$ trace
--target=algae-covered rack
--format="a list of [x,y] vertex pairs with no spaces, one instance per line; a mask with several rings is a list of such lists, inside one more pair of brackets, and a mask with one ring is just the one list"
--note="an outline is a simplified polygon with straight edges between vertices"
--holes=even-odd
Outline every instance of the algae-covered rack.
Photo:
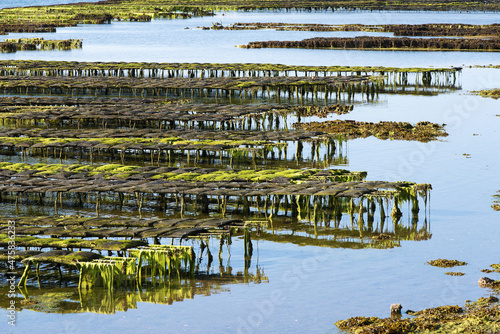
[[88,252],[50,251],[38,254],[24,259],[25,269],[18,285],[25,286],[33,263],[36,267],[37,279],[40,280],[40,264],[55,264],[58,268],[61,279],[62,277],[61,265],[75,268],[79,270],[79,289],[91,288],[99,284],[108,289],[136,283],[140,285],[148,276],[154,284],[158,278],[160,283],[175,276],[180,277],[182,271],[193,275],[195,254],[191,246],[155,245],[129,250],[129,257],[107,257],[96,253]]
[[4,39],[4,41],[0,43],[0,52],[32,51],[51,50],[63,50],[80,49],[82,46],[82,40],[77,39],[59,40],[45,40],[42,38],[18,38],[16,39]]
[[24,125],[37,126],[59,126],[85,128],[94,127],[111,128],[115,127],[144,128],[154,127],[158,129],[193,128],[197,127],[203,129],[243,129],[255,127],[262,127],[265,121],[274,126],[284,122],[286,115],[293,112],[294,108],[266,105],[232,105],[210,104],[169,104],[165,105],[155,104],[146,104],[139,102],[131,101],[126,105],[118,104],[114,105],[106,104],[86,104],[78,106],[64,106],[66,99],[60,99],[51,106],[35,105],[31,106],[19,105],[4,106],[0,107],[0,117],[3,125],[16,124],[16,126]]
[[409,88],[414,85],[420,87],[459,88],[458,78],[462,68],[455,67],[447,68],[406,68],[371,66],[294,66],[278,64],[262,64],[242,63],[220,64],[198,63],[177,63],[91,62],[32,61],[28,60],[6,60],[0,62],[0,76],[61,77],[92,77],[96,78],[109,77],[144,78],[179,78],[202,79],[206,78],[217,79],[244,77],[251,78],[257,82],[266,77],[313,77],[350,76],[354,77],[363,75],[375,76],[387,87],[396,86]]
[[[325,198],[325,202],[332,208],[336,206],[335,198],[372,196],[398,198],[402,195],[404,200],[410,200],[418,213],[418,193],[425,197],[431,185],[406,182],[363,181],[367,173],[353,172],[340,169],[323,170],[319,169],[264,170],[260,171],[248,170],[224,170],[197,168],[148,168],[148,173],[143,173],[145,167],[116,165],[95,166],[91,165],[62,165],[0,163],[0,178],[4,184],[0,187],[1,201],[15,201],[16,207],[24,201],[35,201],[43,203],[52,194],[55,211],[63,205],[63,200],[69,201],[74,205],[82,205],[83,200],[95,202],[96,212],[99,214],[101,204],[112,201],[121,207],[134,202],[140,212],[144,204],[152,200],[164,210],[171,208],[179,208],[182,215],[189,201],[194,210],[204,212],[216,209],[224,216],[229,204],[243,200],[244,210],[249,210],[252,200],[256,200],[258,212],[268,212],[269,206],[277,208],[283,203],[286,207],[285,215],[290,208],[293,217],[297,214],[297,203],[300,196],[305,195],[309,198]],[[399,210],[398,200],[394,200],[395,210]]]
[[150,140],[149,144],[157,141],[166,139],[174,143],[180,141],[194,140],[201,141],[207,140],[220,141],[225,140],[245,143],[245,141],[254,142],[292,141],[317,139],[326,134],[325,132],[317,131],[308,132],[299,130],[289,131],[242,131],[234,130],[230,131],[218,130],[178,129],[169,130],[149,129],[79,129],[81,130],[69,129],[45,128],[46,129],[34,128],[18,128],[14,129],[4,128],[0,128],[0,137],[10,138],[9,140],[16,138],[32,137],[35,141],[47,138],[56,141],[60,139],[103,139],[107,138],[120,139],[125,141],[130,138],[137,138],[139,143],[146,140]]
[[159,18],[189,18],[195,16],[214,15],[213,11],[229,10],[253,11],[257,10],[288,11],[306,11],[367,10],[391,10],[396,11],[407,10],[416,11],[421,10],[450,11],[495,11],[499,10],[498,2],[470,1],[466,2],[441,0],[435,1],[400,1],[392,0],[380,2],[335,0],[331,1],[308,1],[300,0],[286,2],[273,0],[265,1],[255,1],[243,0],[229,1],[183,0],[165,0],[147,1],[143,0],[127,1],[104,0],[94,3],[86,2],[62,5],[44,6],[33,6],[17,8],[6,8],[1,10],[0,23],[0,34],[12,32],[55,32],[55,27],[70,27],[79,24],[102,24],[114,21],[132,21],[146,22]]
[[[134,130],[112,129],[89,130],[47,129],[36,129],[22,128],[20,129],[0,129],[0,154],[7,155],[20,154],[22,159],[27,156],[53,157],[62,160],[74,158],[88,158],[91,164],[100,159],[106,159],[106,162],[119,161],[123,164],[127,161],[151,161],[152,166],[166,162],[170,165],[180,161],[186,161],[186,166],[202,164],[211,165],[225,164],[233,168],[235,163],[240,167],[252,162],[247,168],[256,168],[257,162],[283,162],[293,168],[307,165],[315,160],[320,161],[320,148],[326,149],[326,161],[332,162],[342,158],[335,155],[342,150],[342,140],[336,135],[328,135],[321,132],[289,131],[223,131],[190,129],[180,130],[164,130],[138,129]],[[297,148],[289,144],[297,141]]]
[[122,95],[146,97],[163,97],[175,94],[184,97],[225,96],[243,98],[246,94],[260,96],[270,95],[271,90],[279,96],[282,92],[289,96],[308,93],[323,92],[327,93],[360,92],[370,92],[379,90],[379,84],[375,77],[369,76],[339,76],[317,77],[263,77],[259,78],[239,77],[209,78],[145,78],[101,77],[57,77],[1,76],[0,81],[0,88],[4,93],[29,94],[54,94],[77,95]]
[[[60,266],[75,267],[80,270],[80,287],[94,286],[100,277],[108,288],[112,288],[114,280],[117,287],[123,282],[128,282],[138,278],[138,284],[143,281],[142,277],[148,272],[153,283],[158,275],[160,282],[174,273],[180,278],[180,270],[192,275],[194,268],[193,263],[195,256],[192,246],[150,245],[143,239],[154,238],[155,242],[161,238],[181,239],[188,238],[199,239],[203,247],[203,240],[214,236],[221,238],[220,247],[221,248],[227,236],[230,240],[232,231],[244,227],[244,222],[238,219],[211,218],[207,219],[150,219],[86,218],[65,216],[67,217],[28,217],[18,218],[4,217],[0,218],[0,245],[6,246],[10,240],[6,234],[1,234],[2,229],[7,231],[7,226],[13,223],[16,225],[16,247],[37,248],[38,251],[20,251],[16,260],[22,260],[26,266],[24,274],[19,283],[25,286],[31,263],[37,266],[37,279],[39,275],[39,265],[49,263],[57,265],[60,277],[62,273]],[[72,252],[73,249],[83,249],[117,251],[119,256],[105,256],[92,252]],[[123,237],[140,238],[144,240],[129,240],[101,239]],[[41,253],[42,248],[65,248],[68,250],[53,250]],[[50,234],[51,238],[22,236],[34,234],[41,236]],[[1,253],[0,260],[7,261],[7,254]],[[123,251],[127,251],[129,258],[123,257]],[[80,239],[62,239],[65,237],[77,237]],[[222,249],[219,249],[219,262],[221,254]],[[96,237],[100,239],[82,239]],[[250,243],[249,238],[245,243]]]
[[382,76],[391,73],[400,73],[402,78],[412,73],[417,74],[432,74],[438,76],[447,77],[450,82],[462,69],[457,67],[445,68],[407,68],[372,66],[313,66],[273,64],[241,63],[218,64],[214,63],[161,63],[127,62],[75,62],[28,60],[0,60],[0,76],[44,76],[55,77],[59,76],[86,77],[140,77],[163,78],[174,78],[178,77],[193,78],[253,77],[294,76],[310,76],[314,77],[323,76],[356,75],[368,74]]
[[360,36],[351,38],[331,37],[318,37],[296,41],[273,41],[251,42],[245,45],[240,45],[237,47],[248,48],[289,48],[328,49],[350,49],[373,50],[392,50],[415,51],[413,50],[428,51],[442,50],[451,51],[500,51],[500,43],[498,39],[492,38],[479,39],[475,38],[433,38],[387,37]]
[[270,122],[276,116],[275,122],[280,123],[281,114],[284,118],[288,114],[293,112],[293,108],[264,105],[249,105],[189,104],[179,105],[175,104],[163,105],[143,105],[131,103],[127,106],[118,105],[110,106],[106,105],[70,106],[11,106],[0,107],[0,115],[3,125],[15,124],[20,125],[27,123],[32,126],[55,126],[60,125],[76,127],[101,127],[105,128],[120,127],[138,128],[153,127],[158,129],[193,128],[198,127],[204,129],[245,129],[254,126],[259,127],[268,117]]
[[[16,246],[28,248],[61,248],[74,249],[85,248],[97,250],[109,250],[120,251],[139,246],[146,246],[144,239],[153,238],[157,239],[162,238],[182,239],[193,237],[199,237],[218,236],[229,232],[230,227],[241,227],[245,224],[241,219],[213,218],[198,219],[190,218],[162,219],[139,219],[99,218],[69,217],[22,217],[18,218],[0,217],[0,246],[8,245],[8,237],[4,234],[8,232],[7,222],[14,222],[16,226],[16,233],[19,237],[16,241]],[[107,239],[108,238],[130,238],[143,240],[125,240]],[[51,238],[26,237],[27,235],[50,236]],[[58,238],[80,238],[82,239],[60,239]],[[83,238],[100,238],[85,240]]]
[[212,26],[198,27],[204,30],[249,30],[272,29],[279,31],[353,31],[376,32],[392,32],[396,36],[450,36],[454,37],[461,36],[465,36],[486,37],[500,34],[500,29],[497,24],[487,25],[457,24],[417,24],[413,25],[405,24],[379,24],[375,25],[355,24],[326,24],[304,23],[288,23],[262,22],[252,23],[246,22],[244,23],[236,23],[225,26],[220,23],[213,23]]

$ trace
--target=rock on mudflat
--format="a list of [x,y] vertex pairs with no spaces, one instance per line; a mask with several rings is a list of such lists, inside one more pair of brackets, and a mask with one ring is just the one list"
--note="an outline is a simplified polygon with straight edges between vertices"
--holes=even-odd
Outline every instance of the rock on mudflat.
[[478,284],[480,288],[484,288],[489,286],[495,281],[487,277],[483,277],[478,280]]
[[397,314],[401,314],[401,310],[402,308],[401,304],[391,304],[390,309],[391,316],[392,315]]

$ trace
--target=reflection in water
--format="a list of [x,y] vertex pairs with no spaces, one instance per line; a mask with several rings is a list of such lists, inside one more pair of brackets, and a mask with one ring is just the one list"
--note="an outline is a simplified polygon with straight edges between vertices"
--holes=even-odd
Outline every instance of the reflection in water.
[[[15,299],[17,310],[27,309],[47,313],[73,313],[90,312],[111,314],[120,311],[137,308],[137,304],[141,302],[170,305],[175,302],[179,302],[185,299],[192,299],[197,295],[207,296],[230,291],[230,284],[267,283],[268,279],[261,268],[256,267],[255,272],[251,273],[247,270],[240,272],[233,273],[233,269],[229,265],[219,267],[219,274],[198,275],[194,278],[173,279],[161,284],[148,284],[136,289],[122,290],[111,290],[102,288],[84,289],[79,289],[74,285],[79,283],[76,277],[69,278],[69,287],[56,287],[46,285],[39,289],[32,287],[23,287],[18,290]],[[9,287],[0,287],[0,308],[7,309],[11,299],[7,298]]]
[[[432,235],[430,231],[430,212],[427,208],[430,199],[429,190],[424,190],[398,194],[393,197],[378,197],[366,195],[359,198],[344,198],[312,196],[304,195],[298,197],[294,215],[288,217],[288,209],[283,205],[279,205],[268,211],[263,212],[261,221],[254,220],[257,232],[252,234],[252,238],[279,242],[330,247],[356,248],[390,248],[400,246],[400,241],[405,240],[419,241],[430,239]],[[423,203],[424,209],[422,213],[420,209]],[[419,220],[423,221],[420,225]]]
[[401,246],[401,240],[410,240],[417,241],[430,239],[432,235],[430,232],[430,225],[426,220],[420,225],[416,222],[412,222],[408,224],[399,223],[395,223],[385,220],[374,224],[363,224],[356,222],[350,226],[344,226],[339,228],[322,226],[315,224],[309,224],[285,222],[278,222],[268,223],[252,236],[254,240],[266,240],[276,242],[292,243],[303,246],[311,246],[338,247],[355,249],[368,248],[380,248],[380,249],[397,247]]
[[[206,295],[227,291],[230,284],[268,282],[267,278],[259,266],[251,274],[252,240],[265,240],[317,246],[355,248],[388,248],[400,246],[400,240],[426,240],[431,237],[428,210],[429,188],[415,186],[407,189],[403,188],[397,193],[390,196],[377,196],[366,194],[359,197],[348,197],[296,195],[293,202],[286,204],[285,197],[270,198],[269,203],[249,203],[249,209],[258,210],[253,217],[262,221],[253,220],[254,228],[249,232],[248,228],[241,232],[235,231],[235,236],[243,236],[245,261],[244,271],[234,274],[229,262],[225,267],[221,258],[223,241],[219,250],[219,271],[216,275],[211,268],[213,260],[209,245],[200,239],[199,257],[193,259],[191,276],[185,264],[183,275],[173,274],[164,280],[140,279],[128,289],[118,287],[105,289],[95,286],[79,287],[79,276],[75,270],[65,272],[64,278],[50,265],[40,265],[40,275],[37,275],[38,286],[43,289],[36,290],[30,285],[21,287],[23,297],[17,295],[18,303],[21,308],[44,312],[66,313],[71,312],[88,312],[111,313],[137,307],[137,302],[163,303],[167,304],[192,298],[197,294]],[[154,262],[149,261],[141,268],[146,275],[151,272]],[[67,287],[53,290],[45,288],[56,282]],[[8,289],[3,287],[4,294],[8,294]],[[423,218],[423,223],[419,224],[419,218]],[[34,284],[34,277],[29,280]]]
[[[270,104],[307,105],[318,105],[323,106],[337,104],[377,103],[380,94],[391,94],[408,95],[431,96],[460,90],[462,86],[452,85],[428,85],[420,84],[386,85],[381,81],[367,83],[359,87],[354,87],[339,92],[336,87],[320,86],[314,88],[301,88],[300,90],[286,89],[280,90],[272,87],[262,88],[258,87],[251,91],[242,89],[230,89],[226,90],[209,88],[205,90],[177,88],[166,89],[162,91],[143,89],[139,92],[114,90],[102,90],[98,87],[91,87],[93,96],[107,97],[152,98],[179,98],[183,99],[187,97],[190,103],[244,104],[266,103]],[[86,97],[90,96],[82,89],[73,91],[53,88],[50,92],[44,91],[35,84],[24,92],[17,86],[4,88],[4,94],[24,96],[37,96],[43,94],[78,97]]]

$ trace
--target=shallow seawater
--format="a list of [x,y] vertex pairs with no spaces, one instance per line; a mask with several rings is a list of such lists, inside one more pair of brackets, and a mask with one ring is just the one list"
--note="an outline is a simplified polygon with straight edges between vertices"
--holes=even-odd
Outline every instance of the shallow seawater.
[[[36,332],[71,333],[105,332],[114,333],[130,332],[205,333],[323,332],[336,333],[335,321],[358,315],[387,317],[391,303],[401,303],[404,311],[448,304],[463,305],[464,301],[488,295],[488,291],[479,288],[476,280],[485,275],[479,271],[499,261],[499,214],[491,208],[493,194],[500,189],[499,164],[499,101],[472,95],[468,91],[500,87],[500,69],[468,69],[469,65],[499,64],[498,53],[470,52],[337,51],[329,50],[265,49],[248,50],[233,46],[259,40],[293,40],[319,36],[352,36],[352,33],[279,32],[275,31],[203,31],[195,27],[218,22],[225,24],[240,22],[391,23],[455,22],[481,24],[498,22],[498,15],[487,13],[411,13],[346,12],[324,13],[225,13],[216,16],[183,20],[159,20],[148,23],[113,23],[109,25],[84,25],[72,28],[60,28],[56,34],[10,34],[10,38],[40,36],[49,39],[83,38],[83,49],[68,51],[22,52],[0,55],[0,59],[28,59],[94,61],[201,62],[247,62],[316,65],[373,65],[407,67],[464,67],[458,90],[433,96],[381,94],[377,103],[357,104],[352,112],[339,118],[375,122],[381,120],[446,123],[447,137],[428,143],[382,140],[371,138],[347,141],[348,170],[367,171],[367,180],[408,181],[432,184],[429,220],[431,239],[423,241],[401,241],[401,247],[389,249],[350,249],[304,246],[260,240],[254,242],[251,274],[261,267],[270,281],[264,284],[238,283],[224,285],[225,289],[210,294],[202,294],[167,305],[139,302],[136,308],[110,315],[93,313],[57,314],[24,310],[19,313],[16,328],[8,327],[5,321],[0,322],[0,330],[17,333]],[[437,258],[457,259],[468,262],[467,266],[452,269],[466,273],[462,278],[445,275],[445,269],[432,267],[424,263]],[[235,271],[243,270],[242,240],[234,240],[230,262]],[[4,212],[12,214],[13,206],[6,206]],[[488,274],[496,280],[499,274]]]
[[[43,37],[47,39],[67,39],[72,38],[83,39],[83,49],[70,51],[18,52],[14,54],[0,56],[9,59],[36,59],[53,60],[62,59],[78,61],[126,61],[228,63],[234,62],[277,63],[308,65],[371,65],[409,67],[415,66],[434,67],[459,66],[463,64],[474,65],[479,61],[483,64],[495,63],[498,53],[458,52],[421,52],[336,50],[272,49],[244,49],[235,47],[252,41],[275,40],[300,40],[313,37],[346,37],[369,34],[364,32],[312,32],[261,30],[251,31],[212,31],[202,30],[196,27],[209,26],[216,22],[221,22],[225,25],[241,21],[260,22],[312,22],[337,24],[352,23],[404,23],[415,24],[425,22],[454,22],[462,19],[464,23],[488,24],[495,21],[494,14],[483,14],[484,18],[480,20],[480,14],[464,14],[458,19],[455,14],[431,13],[415,13],[407,14],[406,21],[401,21],[401,17],[405,13],[394,13],[388,14],[360,12],[310,13],[262,13],[225,13],[212,17],[198,17],[190,19],[166,20],[157,20],[150,22],[115,22],[109,25],[82,25],[78,27],[58,28],[56,34],[10,34],[9,38],[32,37]],[[372,33],[369,35],[389,35],[391,34]]]

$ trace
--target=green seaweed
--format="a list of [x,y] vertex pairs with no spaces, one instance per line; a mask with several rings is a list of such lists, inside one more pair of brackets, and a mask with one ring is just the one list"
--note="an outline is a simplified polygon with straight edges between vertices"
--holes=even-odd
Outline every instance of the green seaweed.
[[188,272],[193,273],[194,267],[194,252],[192,246],[149,245],[151,246],[135,249],[129,249],[128,252],[130,256],[138,259],[137,279],[139,284],[143,281],[142,272],[149,268],[150,272],[150,277],[153,283],[155,283],[158,276],[160,283],[167,281],[167,275],[170,279],[175,272],[180,278],[181,263],[184,263],[184,267]]
[[465,307],[453,306],[443,306],[431,308],[416,312],[410,311],[406,312],[412,316],[411,318],[388,318],[382,319],[375,317],[355,317],[345,320],[341,320],[336,322],[337,327],[350,333],[362,334],[375,333],[387,334],[420,333],[492,333],[500,331],[500,310],[498,306],[498,298],[494,297],[486,298],[482,297],[474,303],[466,303]]
[[490,90],[472,91],[470,92],[473,94],[479,95],[483,97],[487,97],[491,98],[496,99],[500,98],[500,89],[492,89]]
[[467,263],[462,261],[457,260],[437,259],[435,260],[433,260],[426,262],[432,266],[442,267],[443,268],[447,268],[457,266],[462,266],[467,265]]
[[106,257],[101,259],[90,262],[79,262],[77,265],[80,271],[79,289],[90,289],[102,282],[103,287],[109,290],[113,290],[114,286],[120,287],[125,283],[131,281],[135,278],[136,270],[136,258],[110,257]]
[[309,131],[322,131],[333,134],[340,134],[349,139],[360,138],[365,138],[370,136],[374,136],[380,139],[403,140],[414,140],[423,142],[427,142],[431,140],[435,140],[440,137],[449,135],[444,131],[444,125],[441,125],[428,122],[419,122],[415,125],[405,122],[394,122],[382,121],[378,123],[350,121],[334,120],[334,121],[299,123],[292,124],[293,127]]

